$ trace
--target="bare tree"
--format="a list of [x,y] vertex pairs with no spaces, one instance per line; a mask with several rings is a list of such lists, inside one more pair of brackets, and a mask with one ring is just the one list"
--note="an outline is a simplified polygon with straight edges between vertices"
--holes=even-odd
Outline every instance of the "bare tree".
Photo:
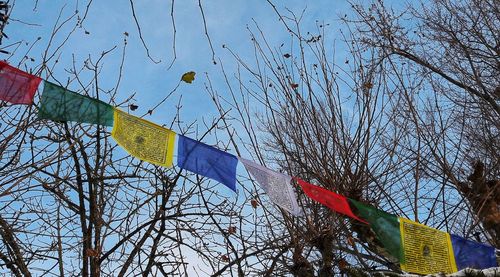
[[423,162],[419,175],[438,181],[444,186],[453,186],[471,206],[465,210],[476,219],[473,227],[463,231],[469,237],[475,224],[480,223],[488,234],[487,239],[495,246],[500,246],[498,225],[500,214],[498,198],[499,180],[499,152],[500,116],[498,75],[500,59],[498,39],[499,35],[500,13],[497,1],[461,1],[443,0],[417,4],[408,7],[400,13],[378,1],[366,9],[360,5],[353,5],[358,18],[349,21],[356,30],[356,38],[361,40],[365,48],[375,51],[381,64],[398,81],[393,83],[396,90],[404,94],[408,113],[401,118],[418,130],[412,141],[417,141],[426,154],[416,153]]
[[[398,215],[468,237],[474,235],[498,246],[499,145],[498,72],[498,8],[494,1],[474,1],[466,4],[449,0],[436,1],[431,6],[411,7],[398,14],[379,1],[368,7],[352,5],[358,17],[346,20],[348,32],[343,36],[348,58],[339,60],[328,24],[318,22],[315,30],[303,30],[301,19],[304,15],[280,10],[269,0],[268,4],[275,12],[291,39],[279,46],[255,24],[249,31],[253,45],[255,60],[245,60],[230,48],[225,49],[236,59],[237,67],[232,74],[222,61],[217,61],[226,82],[223,94],[208,74],[206,88],[220,114],[201,123],[183,121],[182,102],[178,101],[176,116],[168,122],[158,122],[181,133],[242,156],[250,156],[263,165]],[[193,260],[202,264],[193,270],[203,275],[272,276],[325,276],[400,271],[397,259],[389,254],[368,226],[340,215],[306,197],[300,189],[296,189],[305,217],[294,217],[273,204],[249,175],[239,176],[239,194],[228,196],[219,189],[220,184],[176,168],[166,169],[136,160],[117,148],[104,126],[36,119],[37,106],[21,107],[0,103],[0,271],[19,276],[51,274],[63,276],[188,275],[193,269]],[[135,94],[122,102],[117,102],[128,43],[128,32],[123,43],[65,68],[66,76],[55,76],[62,47],[86,18],[91,5],[90,0],[81,13],[59,14],[45,50],[35,54],[29,52],[38,39],[28,46],[27,54],[16,61],[16,47],[10,57],[19,67],[81,93],[130,111]],[[112,84],[101,76],[106,58],[119,51],[122,59]],[[129,1],[141,43],[152,63],[159,62],[150,51],[134,6],[134,1]],[[216,58],[206,25],[202,2],[198,2],[214,64]],[[37,66],[27,66],[25,61],[38,54],[41,58]],[[154,107],[151,113],[174,94],[177,86]],[[170,12],[175,36],[174,1]],[[174,38],[172,63],[177,59]],[[412,22],[401,22],[411,14]]]
[[[191,272],[232,272],[232,264],[237,264],[241,273],[245,268],[244,259],[265,251],[265,249],[251,250],[232,262],[228,256],[250,235],[237,231],[242,223],[237,203],[228,202],[228,196],[218,193],[218,184],[178,169],[157,167],[135,159],[118,149],[105,126],[67,122],[58,122],[37,119],[38,95],[33,106],[15,106],[1,102],[0,143],[0,272],[21,276],[53,274],[63,276],[106,276],[145,275],[183,276]],[[96,57],[92,55],[80,62],[74,60],[71,66],[64,68],[67,76],[59,76],[53,73],[61,67],[59,60],[65,44],[84,21],[90,8],[91,0],[82,12],[71,12],[61,9],[45,49],[39,53],[30,48],[40,40],[36,37],[19,63],[10,62],[16,66],[81,94],[105,101],[127,111],[135,95],[117,104],[117,97],[127,56],[128,34],[124,35],[124,43],[105,50]],[[202,139],[216,130],[221,119],[216,117],[203,131],[192,123],[183,124],[180,101],[176,116],[165,126]],[[113,70],[116,74],[114,84],[100,76],[110,55],[119,51],[122,58],[119,68]],[[34,69],[24,65],[26,60],[40,61]],[[203,260],[204,266],[193,269],[193,259]],[[17,57],[17,51],[24,51],[23,46],[12,50],[9,57]],[[170,99],[178,86],[155,107]],[[135,12],[134,18],[140,31]],[[141,34],[143,45],[147,48]]]
[[[236,111],[234,117],[225,121],[229,129],[229,133],[235,146],[240,144],[240,151],[247,152],[262,164],[321,186],[354,199],[360,200],[400,214],[407,210],[408,203],[403,197],[407,183],[400,180],[412,177],[412,161],[396,153],[399,149],[398,141],[402,139],[406,133],[389,124],[393,119],[392,111],[400,108],[398,96],[392,94],[383,83],[385,76],[376,65],[376,59],[366,60],[356,43],[350,46],[349,66],[339,66],[329,49],[328,26],[318,23],[315,32],[301,33],[300,17],[291,12],[285,16],[277,12],[291,36],[288,46],[273,47],[257,24],[249,30],[254,46],[255,61],[245,61],[229,49],[239,63],[238,72],[226,77],[230,97],[225,97],[209,84],[207,88],[221,114],[227,113],[229,107]],[[270,275],[289,272],[296,276],[330,276],[358,268],[375,271],[381,266],[399,272],[397,261],[387,253],[368,227],[345,218],[307,198],[301,191],[297,189],[306,217],[294,218],[282,210],[283,227],[272,224],[266,228],[271,235],[275,229],[287,229],[287,248],[275,249],[281,256],[270,265],[263,265],[263,272]],[[231,82],[232,78],[237,80],[236,86]],[[275,217],[271,211],[266,217]],[[231,130],[244,130],[237,133]]]
[[[254,46],[255,61],[245,60],[228,48],[239,64],[235,73],[225,74],[230,97],[226,97],[210,84],[207,88],[221,114],[234,109],[234,118],[225,120],[234,145],[243,144],[246,151],[261,163],[355,199],[377,206],[381,209],[450,232],[498,246],[498,176],[498,146],[499,122],[497,89],[498,63],[498,5],[491,1],[436,1],[431,5],[408,7],[399,13],[384,6],[383,0],[370,6],[352,5],[357,17],[345,19],[348,30],[345,41],[350,53],[346,60],[339,61],[331,50],[327,34],[328,24],[317,22],[317,30],[301,31],[301,16],[287,10],[284,15],[272,2],[268,1],[291,37],[289,42],[274,46],[257,25],[249,30]],[[283,210],[284,226],[288,233],[289,246],[272,267],[263,266],[269,272],[290,272],[296,276],[330,276],[334,273],[362,271],[376,272],[378,268],[399,272],[397,260],[390,256],[370,230],[364,226],[341,217],[301,195],[300,199],[307,216],[303,219],[291,218]]]

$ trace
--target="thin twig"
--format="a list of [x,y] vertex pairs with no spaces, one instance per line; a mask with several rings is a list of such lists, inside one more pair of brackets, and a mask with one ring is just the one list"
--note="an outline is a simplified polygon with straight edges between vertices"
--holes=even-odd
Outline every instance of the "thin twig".
[[142,35],[142,33],[141,28],[136,15],[135,12],[134,3],[133,5],[133,0],[130,0],[130,4],[132,12],[132,15],[134,19],[139,35],[141,41],[146,51],[146,53],[148,57],[153,63],[157,64],[161,62],[161,60],[155,60],[155,59],[151,57],[150,52]]

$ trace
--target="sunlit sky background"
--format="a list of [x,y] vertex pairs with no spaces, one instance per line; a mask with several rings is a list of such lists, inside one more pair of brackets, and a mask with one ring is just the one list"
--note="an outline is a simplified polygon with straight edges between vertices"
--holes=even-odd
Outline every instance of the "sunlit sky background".
[[[234,75],[237,71],[235,59],[223,45],[229,48],[246,62],[252,64],[255,60],[252,42],[248,28],[256,32],[255,21],[262,30],[271,47],[277,49],[283,44],[282,51],[287,52],[290,47],[290,35],[269,3],[265,1],[232,1],[226,0],[202,1],[208,31],[218,64],[213,64],[211,49],[206,35],[198,1],[175,1],[174,16],[176,31],[176,59],[169,70],[173,57],[173,29],[171,13],[171,1],[160,0],[144,1],[134,1],[135,12],[146,44],[155,63],[149,58],[139,36],[129,1],[93,1],[86,13],[88,1],[22,1],[16,0],[13,6],[10,22],[5,31],[10,38],[3,41],[3,46],[11,45],[7,50],[17,49],[14,56],[8,58],[10,63],[24,69],[39,70],[45,51],[50,42],[48,53],[52,54],[64,42],[54,58],[49,60],[48,67],[54,69],[50,77],[45,70],[41,76],[50,81],[56,81],[81,94],[81,88],[76,81],[68,82],[71,76],[68,72],[75,63],[76,68],[83,68],[83,61],[90,57],[94,63],[98,60],[102,52],[117,47],[101,61],[99,87],[105,90],[113,89],[117,82],[125,38],[127,42],[123,72],[114,105],[122,103],[135,93],[132,102],[140,107],[133,112],[126,106],[120,107],[137,116],[142,116],[178,85],[176,92],[150,116],[143,117],[161,125],[170,125],[175,114],[176,105],[182,99],[181,119],[183,124],[195,123],[194,131],[204,132],[206,128],[204,122],[210,122],[218,113],[205,88],[208,75],[214,89],[221,95],[225,96],[229,94],[221,70],[222,63],[231,82],[235,80]],[[312,1],[295,0],[291,1],[276,1],[276,7],[284,16],[293,12],[299,17],[302,13],[301,28],[303,32],[318,33],[318,25],[330,24],[325,28],[328,46],[341,66],[347,55],[342,40],[340,29],[347,30],[338,17],[351,15],[351,4],[344,0],[336,1]],[[197,72],[195,81],[191,84],[179,83],[182,74],[188,71]],[[73,15],[77,9],[78,14],[63,25],[52,39],[51,35],[55,26],[59,25]],[[77,23],[86,14],[83,23],[66,39]],[[83,80],[90,80],[91,71],[83,75]],[[203,142],[214,143],[208,136]],[[197,138],[198,134],[190,133],[190,137]],[[181,132],[173,125],[173,131]],[[108,100],[100,94],[104,101]],[[94,97],[95,92],[89,92]]]
[[[49,81],[56,79],[64,85],[70,76],[65,70],[71,67],[74,55],[77,68],[82,66],[82,61],[90,56],[94,62],[99,58],[100,53],[116,46],[115,50],[103,60],[100,84],[103,89],[111,89],[117,81],[125,32],[129,33],[123,74],[116,103],[121,102],[136,92],[135,102],[140,106],[134,113],[141,116],[177,85],[182,74],[188,71],[195,71],[197,75],[193,85],[182,84],[173,97],[148,119],[163,125],[170,122],[169,117],[179,97],[183,98],[183,116],[186,121],[212,117],[216,111],[205,90],[205,72],[209,75],[215,88],[223,95],[225,88],[219,66],[212,63],[212,57],[197,1],[175,1],[174,14],[177,33],[176,42],[177,58],[170,70],[168,69],[173,57],[173,33],[170,1],[161,0],[145,1],[136,1],[134,5],[144,38],[153,59],[162,61],[156,65],[147,56],[133,19],[129,1],[119,1],[93,1],[81,28],[77,28],[63,47],[52,77],[48,77]],[[247,27],[254,28],[254,19],[266,34],[274,48],[289,41],[289,35],[278,19],[277,15],[266,1],[202,1],[208,30],[215,52],[217,61],[221,60],[230,76],[236,71],[234,60],[222,46],[224,44],[250,63],[253,59],[252,45]],[[88,1],[55,1],[41,0],[35,6],[34,1],[15,1],[11,19],[11,23],[5,29],[10,38],[3,41],[3,46],[22,41],[16,56],[9,59],[15,66],[26,53],[32,43],[41,37],[27,56],[34,59],[25,63],[28,68],[39,68],[43,52],[48,45],[51,33],[60,13],[59,23],[63,21],[77,10],[82,18]],[[298,15],[305,9],[305,13],[302,22],[302,28],[307,31],[316,32],[316,20],[331,24],[328,33],[331,38],[341,39],[338,32],[342,26],[337,16],[350,12],[350,4],[345,1],[277,1],[276,5],[285,14],[284,5]],[[66,37],[77,21],[75,17],[63,27],[54,38],[49,52],[53,52]],[[341,45],[336,54],[341,59],[343,54]],[[78,89],[78,85],[70,83],[69,88]],[[54,64],[55,58],[48,63],[51,68]]]
[[[90,57],[95,62],[103,51],[117,47],[102,60],[99,82],[102,89],[112,89],[117,81],[125,37],[128,41],[123,72],[115,104],[121,103],[136,92],[133,102],[140,107],[135,111],[122,108],[138,116],[142,115],[177,86],[183,73],[194,70],[197,74],[193,84],[182,83],[172,97],[151,115],[144,118],[159,124],[170,124],[175,113],[175,107],[181,97],[183,107],[181,111],[182,118],[186,124],[196,121],[202,133],[205,129],[203,121],[210,121],[219,114],[205,89],[207,73],[214,88],[222,95],[227,95],[227,90],[220,67],[221,61],[230,77],[236,72],[235,60],[222,45],[229,47],[244,60],[250,63],[254,61],[253,48],[247,26],[255,30],[255,20],[266,35],[272,47],[277,47],[290,41],[290,36],[267,1],[231,0],[220,0],[202,1],[207,26],[218,64],[213,65],[211,52],[205,32],[198,1],[192,0],[175,1],[174,14],[176,29],[176,48],[177,58],[169,70],[173,55],[173,33],[171,13],[171,1],[162,0],[134,1],[135,11],[146,43],[153,59],[162,61],[156,64],[149,59],[141,42],[133,17],[129,0],[114,1],[93,1],[81,28],[77,28],[49,63],[49,68],[55,68],[50,77],[44,71],[41,76],[50,81],[57,81],[66,85],[71,75],[66,71],[71,68],[74,59],[76,68],[82,68],[84,60]],[[43,0],[37,1],[16,0],[14,4],[9,25],[4,29],[10,39],[3,39],[3,46],[12,45],[5,50],[12,51],[17,48],[14,56],[8,58],[10,63],[23,69],[39,70],[45,50],[50,43],[49,54],[53,52],[66,38],[77,22],[76,16],[68,22],[50,39],[55,25],[63,22],[78,10],[79,16],[83,17],[88,1],[65,1]],[[339,30],[343,27],[337,17],[350,12],[350,4],[345,1],[320,1],[289,0],[276,2],[277,8],[285,14],[285,6],[298,15],[305,11],[301,24],[304,31],[317,32],[317,21],[330,24],[328,32],[332,48],[335,40],[340,40]],[[204,270],[196,255],[190,255],[190,273],[195,267]],[[73,81],[67,88],[82,93],[79,85]],[[335,52],[339,60],[344,59],[340,43]],[[221,185],[223,193],[234,197],[234,193]],[[238,174],[246,174],[239,165]],[[212,138],[208,137],[203,142],[212,143]],[[90,81],[90,76],[81,76]],[[190,137],[197,138],[195,133]]]
[[[266,1],[242,0],[220,0],[202,1],[208,31],[218,64],[213,65],[212,54],[205,32],[200,10],[196,0],[175,1],[174,16],[176,27],[176,48],[177,58],[169,70],[173,57],[173,33],[171,13],[171,1],[162,0],[134,1],[136,15],[142,30],[142,34],[153,59],[162,62],[154,63],[148,57],[133,19],[129,0],[113,1],[93,1],[82,25],[76,29],[48,65],[54,68],[53,77],[42,72],[42,77],[50,81],[56,80],[66,85],[70,74],[66,71],[72,67],[73,59],[77,68],[82,67],[83,61],[89,57],[95,62],[102,52],[117,47],[101,61],[100,87],[105,90],[112,89],[117,81],[125,37],[127,41],[124,69],[115,104],[121,103],[135,93],[133,102],[140,107],[134,112],[122,107],[131,113],[139,116],[145,113],[179,84],[182,74],[188,71],[196,71],[196,80],[191,84],[182,83],[172,97],[151,115],[144,118],[159,124],[170,124],[175,113],[175,107],[182,96],[182,118],[186,124],[195,121],[202,133],[205,129],[202,122],[211,120],[219,114],[205,91],[206,73],[219,94],[227,96],[227,89],[220,67],[221,61],[230,78],[236,71],[235,60],[222,45],[229,47],[244,60],[250,63],[254,62],[253,47],[247,27],[255,31],[255,20],[266,35],[271,47],[277,47],[290,41],[290,36],[272,8]],[[51,43],[48,53],[53,53],[75,26],[77,18],[73,18],[58,31],[51,41],[51,34],[56,24],[64,21],[78,10],[79,16],[83,17],[88,1],[66,1],[44,0],[35,1],[17,0],[14,4],[9,25],[4,29],[10,39],[3,39],[3,46],[12,45],[6,49],[12,51],[17,48],[14,56],[8,58],[10,63],[21,68],[39,70],[45,49]],[[301,28],[305,32],[317,33],[317,23],[329,24],[327,32],[329,47],[335,47],[335,60],[342,61],[346,59],[347,54],[342,42],[340,30],[345,29],[338,17],[351,14],[351,4],[344,0],[282,0],[275,3],[280,12],[287,14],[286,8],[298,15],[304,12]],[[74,82],[67,87],[81,93],[79,86]],[[195,133],[190,137],[197,138]]]

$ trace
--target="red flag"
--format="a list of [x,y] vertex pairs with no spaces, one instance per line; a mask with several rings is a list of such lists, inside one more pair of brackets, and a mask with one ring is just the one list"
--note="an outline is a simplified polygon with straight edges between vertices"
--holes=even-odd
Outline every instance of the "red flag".
[[41,80],[41,78],[30,74],[11,66],[4,61],[0,61],[0,100],[6,101],[15,104],[32,104],[34,95],[36,91]]
[[354,215],[349,205],[346,197],[317,186],[308,183],[304,181],[299,178],[295,177],[294,180],[299,184],[306,195],[310,198],[320,203],[336,212],[340,213],[362,222],[368,224],[367,222]]

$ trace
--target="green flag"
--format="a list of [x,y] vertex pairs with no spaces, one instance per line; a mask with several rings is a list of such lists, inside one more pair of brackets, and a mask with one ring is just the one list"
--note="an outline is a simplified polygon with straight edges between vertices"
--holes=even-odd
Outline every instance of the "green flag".
[[369,222],[372,229],[375,233],[377,237],[382,243],[391,256],[398,259],[400,263],[404,263],[404,256],[401,244],[401,239],[400,224],[397,216],[379,210],[372,206],[363,204],[350,198],[349,201],[355,208],[355,213],[363,219]]
[[112,106],[104,102],[68,90],[55,84],[45,81],[43,93],[41,99],[41,103],[38,112],[38,117],[41,119],[48,119],[61,122],[72,121],[83,123],[99,124],[109,126],[113,126],[113,120],[114,110]]

